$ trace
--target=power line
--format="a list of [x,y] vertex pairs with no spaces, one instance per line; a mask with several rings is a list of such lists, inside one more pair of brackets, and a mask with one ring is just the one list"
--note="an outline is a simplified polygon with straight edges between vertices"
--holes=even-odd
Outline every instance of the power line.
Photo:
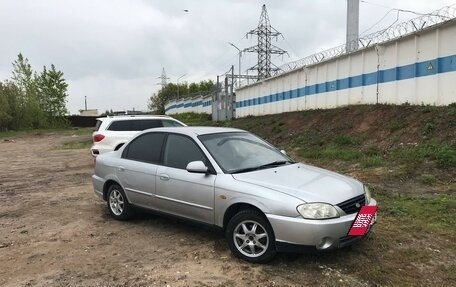
[[410,13],[420,16],[426,15],[430,15],[429,14],[425,13],[422,13],[411,10],[404,9],[393,7],[387,6],[380,4],[370,2],[365,0],[361,0],[362,3],[370,4],[371,5],[380,7],[392,10],[401,12]]

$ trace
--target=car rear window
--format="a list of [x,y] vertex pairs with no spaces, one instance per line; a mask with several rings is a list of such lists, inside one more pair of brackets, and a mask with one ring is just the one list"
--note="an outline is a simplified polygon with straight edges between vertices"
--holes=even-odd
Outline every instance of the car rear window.
[[102,123],[102,121],[101,120],[97,120],[96,125],[94,129],[94,131],[98,131]]
[[136,138],[130,143],[124,151],[122,157],[127,159],[145,162],[150,163],[159,163],[160,159],[162,146],[164,141],[165,135],[164,133],[147,133]]

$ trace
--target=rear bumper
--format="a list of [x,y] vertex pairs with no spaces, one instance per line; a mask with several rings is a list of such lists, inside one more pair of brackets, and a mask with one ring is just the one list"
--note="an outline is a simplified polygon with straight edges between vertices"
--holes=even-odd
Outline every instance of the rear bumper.
[[104,200],[103,195],[103,191],[105,180],[102,179],[102,178],[95,175],[92,175],[92,182],[95,194],[100,198]]
[[[347,236],[350,228],[356,216],[356,212],[355,214],[346,215],[339,218],[323,220],[309,220],[298,217],[294,218],[267,214],[267,217],[273,228],[276,239],[276,246],[279,251],[295,250],[294,252],[340,248],[350,245],[364,238],[366,236]],[[372,199],[369,205],[377,205],[376,201]]]
[[107,146],[96,144],[98,145],[93,145],[91,148],[91,152],[92,156],[96,157],[97,156],[104,153],[108,152],[113,151],[113,149]]

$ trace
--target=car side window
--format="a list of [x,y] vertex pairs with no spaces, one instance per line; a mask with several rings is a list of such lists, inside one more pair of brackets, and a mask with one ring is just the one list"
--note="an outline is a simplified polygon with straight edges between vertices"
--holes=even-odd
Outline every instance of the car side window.
[[182,169],[186,169],[189,162],[196,161],[202,161],[207,164],[205,155],[203,153],[199,148],[194,141],[187,137],[182,135],[170,134],[166,142],[165,147],[163,162],[165,166]]
[[126,148],[124,154],[121,156],[128,159],[150,163],[159,163],[160,161],[161,152],[165,136],[165,133],[148,133],[140,136],[134,139]]
[[170,120],[161,120],[164,127],[179,127],[183,125],[178,122]]
[[131,126],[128,120],[117,120],[119,121],[114,121],[109,125],[108,130],[117,131],[127,131],[131,130],[130,127]]
[[161,121],[157,119],[152,119],[154,120],[133,120],[132,123],[132,130],[137,131],[142,131],[147,129],[154,128],[163,127],[162,123]]

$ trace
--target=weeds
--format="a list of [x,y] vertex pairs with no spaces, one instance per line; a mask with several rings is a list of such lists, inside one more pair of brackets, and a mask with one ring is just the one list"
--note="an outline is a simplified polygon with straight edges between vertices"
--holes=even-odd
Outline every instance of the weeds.
[[373,156],[366,158],[363,162],[363,166],[367,168],[374,167],[378,167],[383,165],[383,161],[381,157],[377,155],[373,155]]
[[92,142],[91,139],[78,139],[80,140],[69,141],[62,144],[61,149],[87,149],[91,147],[92,146]]
[[436,181],[437,181],[435,176],[431,174],[423,174],[419,177],[419,181],[423,184],[428,185],[432,185],[436,183]]

